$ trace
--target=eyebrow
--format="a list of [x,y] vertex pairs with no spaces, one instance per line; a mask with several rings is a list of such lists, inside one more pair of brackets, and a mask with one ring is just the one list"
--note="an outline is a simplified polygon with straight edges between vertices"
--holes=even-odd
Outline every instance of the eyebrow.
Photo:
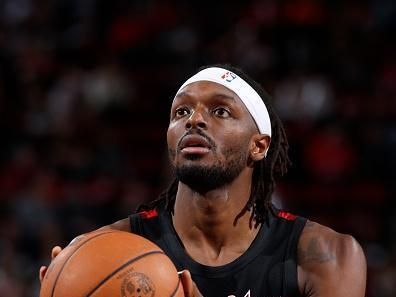
[[[235,102],[235,100],[234,96],[230,96],[222,93],[216,93],[211,96],[212,98],[221,99],[231,100]],[[175,98],[181,97],[185,96],[190,97],[190,94],[187,92],[182,91],[177,94],[176,94]]]

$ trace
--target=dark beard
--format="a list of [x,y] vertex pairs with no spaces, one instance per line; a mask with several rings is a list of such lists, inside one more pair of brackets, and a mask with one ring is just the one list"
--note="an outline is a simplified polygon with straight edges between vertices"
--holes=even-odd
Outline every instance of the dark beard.
[[203,194],[207,192],[230,184],[241,172],[246,165],[247,157],[241,151],[237,152],[230,152],[226,153],[227,159],[225,164],[218,163],[210,167],[199,165],[180,166],[175,168],[176,177],[194,191]]

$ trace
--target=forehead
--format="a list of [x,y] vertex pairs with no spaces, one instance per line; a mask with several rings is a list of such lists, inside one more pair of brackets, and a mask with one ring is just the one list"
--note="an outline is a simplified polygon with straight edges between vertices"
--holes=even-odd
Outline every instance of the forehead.
[[208,81],[199,81],[187,85],[182,89],[176,95],[173,103],[178,103],[176,102],[181,101],[185,98],[191,98],[197,100],[224,99],[228,101],[233,104],[238,105],[247,110],[244,104],[237,94],[232,91],[224,86],[214,82]]

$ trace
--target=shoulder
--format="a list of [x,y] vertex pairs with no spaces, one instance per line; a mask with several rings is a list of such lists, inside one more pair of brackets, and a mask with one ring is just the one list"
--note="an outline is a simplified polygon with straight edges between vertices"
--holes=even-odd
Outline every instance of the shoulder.
[[362,249],[360,245],[353,236],[346,234],[339,233],[330,228],[315,222],[308,220],[300,236],[298,247],[298,259],[299,265],[304,265],[308,266],[311,264],[315,264],[319,262],[327,262],[331,260],[342,260],[347,256],[353,255],[356,257],[364,257]]
[[136,229],[136,226],[131,226],[131,224],[138,224],[138,221],[143,220],[149,220],[158,217],[158,213],[156,209],[151,209],[153,210],[147,210],[139,212],[129,216],[128,218],[122,219],[111,224],[104,226],[97,230],[107,230],[107,229],[131,232],[135,233]]
[[311,221],[307,221],[299,240],[297,252],[298,270],[298,278],[300,289],[304,296],[345,296],[345,295],[358,297],[364,296],[366,277],[366,260],[362,249],[359,243],[350,235],[338,233],[330,228]]
[[97,230],[116,230],[120,231],[131,232],[131,230],[129,218],[125,218],[108,225],[102,227]]

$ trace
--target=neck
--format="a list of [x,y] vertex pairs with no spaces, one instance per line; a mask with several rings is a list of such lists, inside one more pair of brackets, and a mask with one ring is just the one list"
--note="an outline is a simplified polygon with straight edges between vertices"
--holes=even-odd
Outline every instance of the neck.
[[246,169],[230,184],[221,188],[215,189],[203,194],[194,191],[183,183],[179,183],[175,204],[173,221],[176,231],[186,247],[191,243],[195,246],[204,249],[210,249],[215,253],[219,254],[225,248],[232,246],[237,250],[245,251],[247,249],[257,233],[258,229],[253,227],[254,223],[251,220],[251,211],[246,211],[246,205],[250,197],[252,170]]

